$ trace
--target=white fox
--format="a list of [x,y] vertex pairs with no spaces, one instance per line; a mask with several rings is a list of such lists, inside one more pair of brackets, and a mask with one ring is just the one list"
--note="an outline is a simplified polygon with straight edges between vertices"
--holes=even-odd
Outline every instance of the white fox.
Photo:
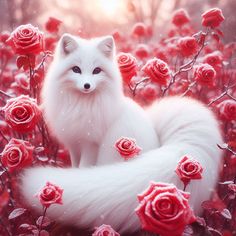
[[[71,224],[81,228],[93,228],[102,224],[109,224],[120,233],[135,233],[136,236],[142,227],[134,210],[138,206],[137,195],[146,189],[151,181],[171,183],[175,184],[178,188],[183,189],[183,185],[175,172],[176,165],[183,155],[188,154],[200,162],[204,169],[202,179],[191,182],[187,189],[191,194],[190,203],[196,215],[201,213],[201,202],[208,199],[215,186],[219,169],[221,152],[216,145],[222,142],[220,131],[218,124],[211,111],[198,102],[188,98],[171,97],[163,99],[154,104],[146,111],[142,110],[139,106],[123,95],[121,77],[116,61],[114,40],[110,36],[88,40],[82,39],[66,34],[61,39],[57,47],[54,60],[47,75],[43,89],[43,105],[46,119],[52,131],[57,137],[70,151],[73,167],[79,166],[84,168],[67,168],[37,167],[26,170],[22,178],[22,194],[29,204],[36,209],[41,210],[41,206],[37,199],[32,196],[49,181],[64,189],[63,198],[63,205],[53,205],[48,210],[48,215],[65,224]],[[123,136],[134,138],[142,149],[141,154],[131,160],[124,162],[114,147],[115,140]]]

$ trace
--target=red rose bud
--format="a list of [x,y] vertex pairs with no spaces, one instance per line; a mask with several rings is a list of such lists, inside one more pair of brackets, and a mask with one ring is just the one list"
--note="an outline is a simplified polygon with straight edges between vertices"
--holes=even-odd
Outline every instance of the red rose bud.
[[194,78],[200,85],[207,86],[212,86],[214,85],[214,81],[216,77],[216,72],[214,68],[211,65],[207,64],[201,64],[197,66],[196,66],[194,70]]
[[104,224],[99,227],[97,227],[95,231],[92,235],[93,236],[120,236],[120,234],[115,231],[110,225],[106,225]]
[[198,49],[198,44],[195,38],[193,37],[191,37],[187,36],[182,38],[178,41],[178,45],[177,45],[182,56],[187,57],[191,56],[197,53]]
[[161,85],[167,85],[167,81],[171,78],[171,75],[170,70],[166,62],[156,58],[150,60],[143,66],[142,71],[154,82]]
[[137,62],[136,58],[131,55],[132,54],[126,53],[121,53],[117,55],[117,60],[119,68],[120,71],[124,82],[127,83],[129,83],[133,76],[135,76],[137,73]]
[[206,27],[209,27],[214,28],[219,26],[224,20],[225,19],[221,10],[222,9],[216,8],[212,8],[214,9],[211,9],[207,11],[203,14],[202,15],[202,25]]
[[33,161],[33,151],[34,147],[27,141],[20,140],[18,139],[12,138],[9,143],[5,146],[1,154],[1,161],[3,165],[4,166],[10,171],[18,170],[31,165]]
[[125,160],[131,159],[133,157],[139,154],[142,149],[139,147],[137,145],[135,140],[130,138],[123,137],[116,141],[115,146],[116,149]]
[[228,100],[225,100],[218,104],[219,115],[222,120],[229,121],[235,121],[236,119],[236,101],[230,99],[226,99]]
[[57,33],[59,30],[59,26],[61,25],[62,21],[57,19],[53,17],[49,17],[49,18],[45,25],[46,30],[50,33]]
[[142,228],[153,233],[162,235],[163,236],[179,236],[183,233],[185,226],[192,223],[196,221],[196,217],[195,217],[193,212],[189,205],[188,201],[190,194],[177,189],[175,185],[171,184],[151,182],[150,186],[143,193],[138,195],[139,205],[135,210],[141,222]]
[[178,27],[180,27],[189,22],[190,20],[190,18],[187,12],[185,11],[187,10],[182,9],[178,9],[180,10],[175,11],[172,19],[172,23]]
[[43,34],[38,28],[31,25],[32,24],[28,24],[26,25],[22,25],[18,27],[12,32],[10,36],[6,42],[11,46],[15,53],[23,55],[33,54],[37,54],[43,51]]
[[63,204],[62,201],[62,199],[63,189],[56,185],[52,183],[48,182],[46,184],[36,195],[43,206],[47,207],[47,208],[51,206],[49,205],[56,204]]
[[3,112],[4,110],[5,120],[10,127],[14,130],[18,132],[23,133],[29,132],[33,130],[41,117],[41,112],[34,99],[30,98],[29,96],[21,95],[21,96],[14,98],[8,99],[6,105],[2,108]]
[[200,163],[195,160],[188,157],[189,156],[184,156],[179,162],[177,166],[175,171],[181,180],[183,181],[184,185],[187,185],[191,180],[196,179],[201,179],[202,177],[203,168],[202,167]]

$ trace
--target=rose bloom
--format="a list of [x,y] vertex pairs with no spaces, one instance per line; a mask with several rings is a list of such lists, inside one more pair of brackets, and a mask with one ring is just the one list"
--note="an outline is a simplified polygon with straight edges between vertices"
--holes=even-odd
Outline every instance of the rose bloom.
[[229,121],[235,121],[236,119],[236,101],[235,101],[231,99],[226,99],[228,100],[225,100],[218,104],[219,115],[222,120]]
[[14,98],[8,99],[6,105],[2,108],[3,112],[4,110],[5,120],[10,127],[14,130],[18,132],[23,133],[32,131],[35,127],[41,116],[41,112],[34,99],[33,99],[28,96],[22,95],[21,96]]
[[135,54],[138,58],[143,59],[149,56],[149,49],[147,45],[145,44],[138,44],[134,52],[135,52]]
[[190,20],[190,18],[187,12],[185,11],[187,10],[182,9],[178,9],[180,10],[175,11],[172,19],[172,23],[178,27],[180,27],[189,22]]
[[203,168],[202,168],[201,164],[197,161],[188,157],[189,156],[184,156],[179,162],[177,166],[175,171],[179,177],[183,182],[185,185],[189,183],[191,181],[189,180],[197,179],[201,179],[202,177]]
[[127,160],[139,154],[142,149],[138,146],[137,145],[135,140],[130,138],[123,137],[119,139],[118,139],[115,144],[115,148],[124,159]]
[[12,138],[8,144],[6,145],[1,154],[1,161],[4,166],[10,171],[12,171],[20,169],[31,165],[33,161],[33,152],[34,148],[28,141]]
[[202,25],[206,27],[209,27],[214,28],[219,26],[224,20],[225,19],[221,10],[222,9],[216,8],[212,8],[214,9],[211,9],[202,14]]
[[195,38],[194,37],[190,37],[189,36],[181,38],[178,42],[178,48],[182,56],[187,57],[191,56],[197,53],[198,49],[198,44]]
[[150,186],[143,193],[138,195],[139,205],[135,210],[141,222],[142,228],[153,233],[159,234],[163,236],[179,236],[183,233],[185,226],[196,221],[196,219],[192,210],[189,205],[188,201],[190,194],[177,189],[175,185],[171,184],[151,182]]
[[150,60],[143,66],[142,70],[152,81],[161,85],[166,85],[171,76],[170,74],[170,70],[167,64],[163,61],[159,59],[155,58]]
[[216,78],[216,72],[214,68],[211,65],[207,64],[201,64],[197,66],[196,65],[194,72],[194,78],[200,85],[209,86],[213,86],[215,78]]
[[208,64],[212,66],[215,70],[221,69],[223,60],[222,53],[220,51],[216,51],[205,55],[203,59],[203,62]]
[[118,64],[123,80],[125,83],[129,83],[131,79],[131,78],[137,74],[137,61],[135,57],[134,57],[129,53],[121,53],[117,55],[117,60]]
[[39,199],[42,205],[48,208],[50,205],[55,204],[63,204],[62,201],[62,199],[63,189],[56,185],[52,183],[48,182],[46,184],[36,195]]
[[27,25],[22,25],[16,28],[11,34],[7,41],[7,43],[11,46],[15,53],[24,55],[33,54],[37,54],[43,51],[43,34],[38,28],[33,26],[30,24],[25,24]]
[[97,227],[95,231],[92,235],[93,236],[120,236],[120,234],[115,231],[114,230],[110,225],[106,225],[104,224],[99,227]]
[[61,24],[63,22],[53,17],[49,17],[49,18],[45,25],[46,30],[51,33],[56,33],[59,31],[59,27]]
[[135,24],[132,29],[132,35],[135,36],[142,37],[146,36],[146,34],[147,28],[145,24],[141,22],[139,22]]

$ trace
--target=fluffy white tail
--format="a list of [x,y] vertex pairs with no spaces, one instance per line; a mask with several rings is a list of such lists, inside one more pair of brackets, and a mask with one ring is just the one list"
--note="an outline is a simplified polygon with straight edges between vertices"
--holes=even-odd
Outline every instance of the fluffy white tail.
[[128,232],[137,232],[140,228],[140,222],[134,211],[138,204],[137,198],[137,194],[147,188],[151,180],[176,184],[178,188],[183,189],[183,185],[176,174],[175,170],[177,163],[183,155],[187,154],[198,160],[204,168],[202,180],[193,180],[187,188],[187,191],[191,192],[191,196],[190,203],[197,215],[201,212],[200,202],[208,199],[217,180],[218,169],[220,161],[220,151],[215,144],[222,142],[218,124],[211,112],[201,104],[190,99],[173,97],[165,99],[153,105],[148,112],[155,123],[155,128],[161,142],[161,147],[143,154],[137,158],[127,162],[110,165],[99,166],[83,169],[74,169],[70,168],[66,169],[47,167],[33,168],[26,170],[22,178],[22,194],[31,207],[42,210],[42,206],[34,195],[48,180],[56,184],[64,189],[63,200],[63,205],[54,205],[49,208],[48,215],[56,220],[66,224],[72,224],[80,227],[91,228],[104,224],[110,224],[113,228],[121,233]]

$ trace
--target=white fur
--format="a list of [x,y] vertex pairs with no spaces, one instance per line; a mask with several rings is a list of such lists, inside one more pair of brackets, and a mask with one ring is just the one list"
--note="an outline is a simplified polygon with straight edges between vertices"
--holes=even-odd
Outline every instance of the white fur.
[[[46,105],[46,119],[54,118],[56,124],[51,124],[58,137],[65,133],[65,139],[60,139],[67,144],[71,141],[83,138],[87,135],[86,131],[90,133],[88,140],[100,145],[98,158],[96,162],[98,166],[80,169],[76,168],[60,169],[62,168],[42,167],[27,169],[22,178],[22,194],[28,204],[39,211],[43,209],[34,195],[48,180],[64,188],[63,199],[63,205],[52,205],[48,210],[47,215],[65,224],[72,224],[82,228],[91,228],[104,224],[110,224],[113,228],[121,233],[131,233],[139,231],[141,226],[138,218],[134,211],[138,204],[137,195],[147,188],[150,181],[156,181],[176,184],[181,190],[184,186],[175,173],[175,169],[178,162],[183,155],[190,155],[199,161],[203,167],[203,178],[199,180],[193,180],[187,188],[191,194],[190,203],[197,215],[201,213],[201,202],[208,199],[216,184],[221,153],[216,144],[222,142],[218,124],[212,113],[200,103],[191,99],[174,97],[164,99],[154,104],[147,112],[154,125],[156,133],[159,138],[161,146],[153,148],[149,151],[144,150],[140,156],[129,161],[120,163],[117,154],[109,148],[116,138],[122,135],[134,135],[141,147],[146,144],[148,150],[149,137],[146,128],[151,127],[149,121],[142,110],[136,105],[123,97],[118,84],[116,88],[111,84],[116,83],[111,77],[111,82],[101,87],[101,94],[95,99],[84,99],[84,94],[76,99],[56,80],[61,76],[54,76],[53,81],[46,81],[46,87],[51,83],[54,88],[47,96],[58,97],[57,101],[51,100]],[[64,132],[58,129],[63,121],[70,115],[70,121],[64,125]],[[57,69],[65,72],[65,66],[63,62]],[[59,96],[61,89],[68,96]],[[116,67],[110,67],[111,70],[115,69],[114,75],[118,74]],[[76,115],[73,109],[78,104],[78,110]],[[47,109],[52,110],[51,116],[47,114]],[[115,104],[116,99],[119,100],[119,105]],[[63,113],[56,113],[63,108]],[[93,161],[85,165],[93,165]],[[91,142],[88,142],[88,150]]]

